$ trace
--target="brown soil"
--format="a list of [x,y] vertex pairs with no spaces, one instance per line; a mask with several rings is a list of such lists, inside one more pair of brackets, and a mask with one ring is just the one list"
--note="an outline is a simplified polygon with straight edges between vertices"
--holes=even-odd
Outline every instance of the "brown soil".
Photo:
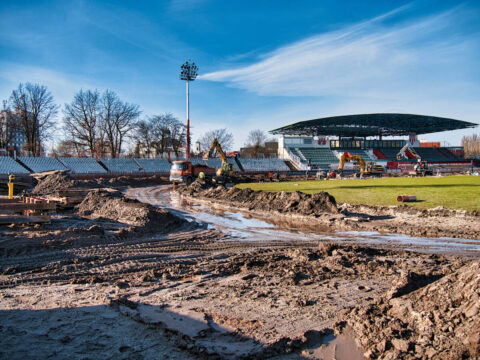
[[300,192],[286,193],[288,192],[271,193],[259,191],[254,191],[248,188],[240,190],[234,187],[230,189],[220,186],[213,188],[201,180],[197,180],[188,187],[179,190],[185,195],[209,199],[213,199],[216,201],[232,203],[250,210],[263,211],[273,211],[281,213],[286,213],[304,215],[313,215],[321,213],[338,213],[337,206],[335,198],[326,192],[322,192],[314,194],[307,194]]
[[247,189],[227,188],[220,186],[214,188],[197,179],[189,188],[181,187],[176,190],[184,197],[205,202],[211,206],[216,206],[228,209],[235,209],[259,214],[265,217],[285,217],[292,218],[309,225],[313,225],[332,230],[351,231],[372,231],[382,233],[392,233],[423,237],[447,237],[480,240],[480,217],[463,210],[452,210],[441,207],[430,209],[416,209],[406,205],[394,206],[371,206],[344,204],[337,205],[334,197],[325,192],[314,194],[307,194],[299,192],[285,193],[269,193]]
[[82,216],[90,216],[90,218],[105,218],[133,226],[140,230],[145,232],[154,231],[160,233],[168,232],[179,228],[185,224],[185,221],[175,216],[166,210],[160,209],[148,204],[143,204],[138,201],[125,198],[121,192],[114,190],[104,190],[98,189],[88,193],[84,200],[77,207],[78,214]]
[[[124,198],[121,192],[110,189],[92,190],[75,211],[54,217],[51,224],[36,226],[2,226],[0,232],[0,357],[9,359],[48,358],[192,359],[197,358],[230,359],[360,359],[362,350],[371,358],[439,358],[478,357],[479,270],[480,262],[450,257],[313,241],[242,241],[186,221],[165,210]],[[308,219],[334,218],[357,216],[359,209],[338,207],[328,194],[319,195],[318,199],[300,194],[279,194],[273,199],[249,191],[205,189],[205,196],[217,196],[225,201],[232,198],[244,208],[251,203],[266,213],[291,215],[299,210]],[[342,336],[347,338],[348,346],[342,345]],[[357,215],[345,215],[347,210]]]
[[[444,359],[478,358],[480,354],[480,262],[473,262],[436,281],[436,276],[432,274],[422,277],[407,270],[396,281],[384,297],[364,308],[355,308],[344,315],[344,323],[338,324],[340,329],[345,324],[353,328],[368,358],[395,359],[415,359],[419,358]],[[432,282],[428,287],[423,285]]]

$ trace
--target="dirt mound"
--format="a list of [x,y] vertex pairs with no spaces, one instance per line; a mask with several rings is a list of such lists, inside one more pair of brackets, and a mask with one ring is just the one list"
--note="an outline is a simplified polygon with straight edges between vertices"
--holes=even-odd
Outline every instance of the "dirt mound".
[[160,232],[166,232],[171,230],[184,224],[185,220],[179,218],[166,210],[157,208],[151,205],[142,203],[136,200],[124,198],[121,192],[117,191],[109,191],[98,189],[88,193],[84,200],[77,207],[78,215],[88,216],[95,218],[105,218],[141,228],[146,231],[154,230]]
[[[476,261],[464,266],[455,272],[415,291],[402,295],[408,287],[414,287],[418,276],[404,275],[392,288],[387,294],[388,301],[381,300],[366,308],[350,310],[344,317],[345,321],[356,333],[369,358],[394,359],[400,358],[405,359],[431,358],[436,359],[471,358],[479,358],[480,352],[480,262]],[[425,281],[428,276],[423,276],[420,282]]]
[[221,186],[213,187],[209,187],[207,183],[196,181],[190,186],[183,190],[183,194],[217,201],[224,202],[252,210],[269,211],[276,211],[282,213],[291,213],[305,215],[313,215],[323,213],[338,213],[337,205],[334,197],[327,193],[323,192],[312,194],[306,194],[298,191],[290,193],[284,191],[276,193],[257,191],[248,188],[244,189],[233,188],[227,189]]
[[61,191],[70,189],[76,186],[77,182],[71,179],[68,175],[62,174],[53,174],[46,177],[38,183],[32,191],[32,195],[48,195],[56,193],[57,191]]

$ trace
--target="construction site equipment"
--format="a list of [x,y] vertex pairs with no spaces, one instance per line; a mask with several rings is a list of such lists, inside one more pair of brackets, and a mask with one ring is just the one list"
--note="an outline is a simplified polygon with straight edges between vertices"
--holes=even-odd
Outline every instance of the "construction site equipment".
[[[231,178],[238,175],[238,170],[235,169],[232,164],[227,161],[227,158],[217,138],[214,138],[211,146],[208,152],[204,155],[203,160],[208,160],[212,155],[215,150],[217,151],[219,156],[222,161],[221,169],[220,167],[216,173],[217,177]],[[235,158],[236,162],[241,171],[244,171],[242,166],[240,162]]]
[[15,178],[16,177],[12,174],[9,175],[8,190],[8,197],[9,199],[13,199],[13,195],[14,185],[13,181]]
[[418,176],[434,175],[433,174],[433,170],[429,168],[428,162],[423,160],[422,159],[414,149],[408,143],[400,149],[396,156],[397,160],[401,160],[404,158],[409,159],[408,155],[407,157],[407,151],[412,156],[417,159],[417,163],[414,167],[414,174]]
[[184,183],[190,185],[202,172],[206,178],[213,178],[215,175],[215,169],[208,166],[199,164],[197,165],[192,165],[191,161],[185,160],[180,161],[174,161],[170,170],[170,175],[169,180],[173,183]]
[[0,198],[0,224],[27,223],[35,223],[50,222],[50,217],[49,212],[56,210],[56,203],[43,198],[35,197],[24,197],[20,198]]
[[351,161],[355,161],[360,167],[360,175],[379,175],[384,174],[385,170],[383,166],[375,164],[375,162],[370,162],[366,163],[360,155],[352,154],[348,152],[344,152],[341,156],[338,169],[339,175],[342,175],[345,163]]
[[397,196],[397,201],[400,202],[413,202],[417,201],[417,197],[413,195],[401,195]]

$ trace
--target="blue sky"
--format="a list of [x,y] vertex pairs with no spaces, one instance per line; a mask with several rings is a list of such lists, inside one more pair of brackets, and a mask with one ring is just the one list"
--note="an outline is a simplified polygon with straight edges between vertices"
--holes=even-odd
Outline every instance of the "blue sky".
[[[20,82],[31,82],[46,85],[59,105],[68,104],[79,89],[113,89],[125,101],[139,104],[145,117],[170,111],[181,120],[185,119],[185,83],[179,80],[179,67],[187,59],[193,59],[200,68],[199,77],[191,86],[191,122],[194,141],[206,131],[225,127],[234,134],[236,148],[243,145],[250,130],[259,128],[266,131],[294,122],[326,116],[359,113],[388,112],[414,113],[448,117],[480,124],[480,1],[434,1],[299,1],[283,0],[261,1],[180,0],[164,1],[86,1],[0,0],[0,99],[7,99]],[[463,135],[473,133],[469,130],[422,136],[426,140],[442,140],[458,146]]]

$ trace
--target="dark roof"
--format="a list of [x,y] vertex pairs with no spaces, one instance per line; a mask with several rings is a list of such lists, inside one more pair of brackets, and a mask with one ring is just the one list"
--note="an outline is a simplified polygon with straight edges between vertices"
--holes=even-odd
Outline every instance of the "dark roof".
[[323,118],[304,121],[299,122],[269,131],[273,134],[293,135],[322,136],[329,135],[347,137],[362,136],[400,136],[412,134],[422,134],[461,129],[471,128],[479,125],[477,124],[453,119],[430,116],[409,114],[383,113],[378,113],[374,114],[367,114],[347,115]]

